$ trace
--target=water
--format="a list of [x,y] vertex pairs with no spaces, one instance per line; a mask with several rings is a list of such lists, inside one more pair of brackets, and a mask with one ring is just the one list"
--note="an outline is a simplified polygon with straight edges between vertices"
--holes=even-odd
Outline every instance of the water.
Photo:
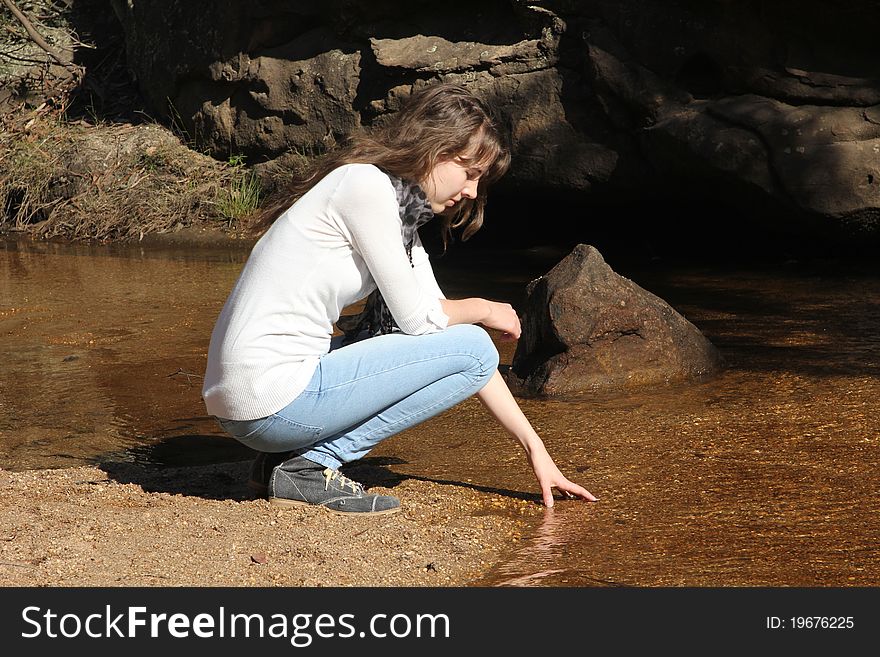
[[[880,515],[878,511],[878,412],[880,405],[880,276],[875,269],[835,263],[810,267],[793,263],[764,267],[661,267],[623,272],[663,298],[696,324],[725,355],[727,369],[709,380],[556,400],[522,400],[522,405],[564,473],[602,498],[595,504],[560,502],[553,510],[534,512],[534,529],[505,562],[479,584],[527,586],[781,585],[804,586],[875,586],[880,580]],[[246,247],[145,249],[138,246],[76,246],[7,240],[0,245],[0,467],[11,469],[62,467],[111,459],[174,464],[218,462],[248,458],[251,453],[223,435],[205,414],[199,392],[211,327],[247,255]],[[535,504],[535,482],[518,447],[491,421],[475,399],[387,441],[373,453],[399,474],[477,488]],[[518,301],[526,280],[550,268],[563,252],[533,249],[514,252],[476,252],[437,261],[438,278],[450,296],[481,295]],[[499,341],[503,364],[511,361],[513,345]]]
[[240,249],[203,252],[145,250],[135,246],[108,247],[7,241],[0,248],[0,356],[4,365],[0,371],[0,468],[17,469],[70,466],[93,462],[112,454],[117,458],[134,458],[129,450],[168,441],[213,445],[205,452],[222,461],[220,451],[245,456],[231,441],[217,440],[213,422],[205,416],[199,395],[211,325],[247,253]]

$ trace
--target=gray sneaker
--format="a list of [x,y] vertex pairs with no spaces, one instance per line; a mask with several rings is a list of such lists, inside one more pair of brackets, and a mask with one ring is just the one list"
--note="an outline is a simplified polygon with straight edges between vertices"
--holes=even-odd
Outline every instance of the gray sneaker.
[[400,502],[396,497],[390,496],[366,494],[362,485],[344,476],[338,471],[311,461],[300,456],[296,456],[275,467],[269,481],[269,500],[271,504],[281,506],[319,505],[334,513],[342,515],[355,514],[390,514],[400,511]]
[[273,469],[278,465],[289,459],[296,454],[292,452],[270,453],[259,451],[251,466],[249,477],[247,485],[252,490],[258,495],[265,497],[268,492],[268,485]]

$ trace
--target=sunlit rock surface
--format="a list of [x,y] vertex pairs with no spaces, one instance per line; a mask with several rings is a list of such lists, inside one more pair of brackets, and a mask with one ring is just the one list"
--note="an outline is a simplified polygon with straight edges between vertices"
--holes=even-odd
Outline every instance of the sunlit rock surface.
[[548,273],[530,283],[523,318],[523,332],[517,347],[508,379],[519,393],[554,395],[672,381],[708,374],[720,366],[720,354],[697,328],[661,299],[614,272],[594,247],[580,244]]

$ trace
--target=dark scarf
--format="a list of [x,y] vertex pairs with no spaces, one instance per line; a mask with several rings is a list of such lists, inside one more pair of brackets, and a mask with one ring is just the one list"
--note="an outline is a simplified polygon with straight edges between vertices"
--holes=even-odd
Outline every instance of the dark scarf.
[[[431,206],[423,190],[416,183],[410,183],[391,175],[387,174],[393,185],[397,196],[399,215],[402,222],[402,241],[412,266],[412,249],[418,228],[423,225],[434,216]],[[390,333],[398,328],[378,288],[367,297],[364,310],[358,314],[340,317],[336,326],[345,334],[344,345],[361,338]]]

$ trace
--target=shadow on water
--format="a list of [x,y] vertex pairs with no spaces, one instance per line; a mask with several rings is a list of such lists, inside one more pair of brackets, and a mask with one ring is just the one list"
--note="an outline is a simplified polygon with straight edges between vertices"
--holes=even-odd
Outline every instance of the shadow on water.
[[875,331],[880,322],[880,274],[860,268],[845,272],[792,265],[788,267],[752,271],[745,275],[740,271],[703,271],[673,278],[664,274],[651,280],[651,291],[667,300],[699,327],[728,358],[730,366],[739,369],[766,372],[781,371],[821,377],[842,374],[873,376],[880,374],[880,340]]
[[181,467],[206,464],[206,455],[210,455],[211,462],[220,463],[251,460],[256,452],[242,444],[225,436],[178,433],[178,427],[169,427],[168,431],[175,434],[153,445],[134,447],[125,452],[136,463]]

